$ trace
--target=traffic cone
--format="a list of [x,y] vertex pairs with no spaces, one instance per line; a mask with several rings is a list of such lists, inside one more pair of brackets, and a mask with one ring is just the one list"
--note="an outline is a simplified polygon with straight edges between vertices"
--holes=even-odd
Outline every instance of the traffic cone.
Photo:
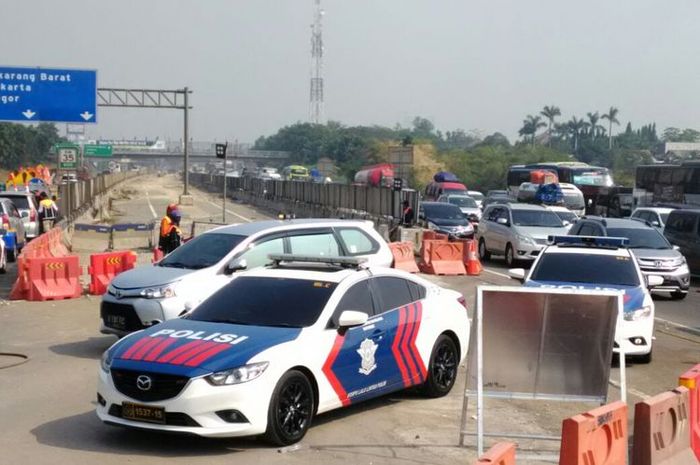
[[478,257],[475,240],[469,240],[468,243],[468,251],[467,264],[467,274],[471,276],[476,276],[480,275],[483,269]]

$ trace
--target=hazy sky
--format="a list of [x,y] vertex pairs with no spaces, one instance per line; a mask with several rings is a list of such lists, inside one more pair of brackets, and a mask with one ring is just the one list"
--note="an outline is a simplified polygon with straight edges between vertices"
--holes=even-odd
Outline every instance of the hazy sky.
[[[565,118],[617,105],[622,126],[630,119],[635,126],[656,120],[658,126],[700,127],[700,40],[697,27],[700,8],[698,0],[590,0],[586,2],[555,0],[323,0],[324,16],[326,117],[348,124],[409,125],[414,115],[426,116],[443,130],[462,128],[487,134],[498,130],[514,138],[525,114],[538,112],[545,103],[559,105]],[[145,88],[192,88],[191,136],[197,140],[230,139],[249,142],[284,125],[308,119],[312,0],[0,0],[0,29],[3,39],[1,64],[98,69],[98,86]],[[182,131],[181,113],[169,110],[131,110],[102,108],[88,135],[109,138],[181,138]]]

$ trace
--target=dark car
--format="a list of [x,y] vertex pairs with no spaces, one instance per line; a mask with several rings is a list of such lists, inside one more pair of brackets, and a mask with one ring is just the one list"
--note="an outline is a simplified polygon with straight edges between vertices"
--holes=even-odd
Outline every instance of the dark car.
[[419,213],[419,221],[424,227],[452,237],[465,238],[471,238],[474,234],[474,228],[467,218],[458,206],[452,204],[439,202],[424,202],[420,204]]
[[569,231],[569,235],[578,236],[600,236],[621,237],[629,239],[628,247],[634,254],[644,275],[657,275],[664,279],[663,285],[654,287],[654,291],[670,292],[672,299],[681,299],[686,298],[690,284],[690,274],[686,259],[661,233],[648,222],[635,219],[604,218],[587,216],[580,219]]
[[700,209],[680,209],[671,211],[666,221],[663,233],[670,243],[678,247],[687,260],[690,271],[695,276],[700,275]]

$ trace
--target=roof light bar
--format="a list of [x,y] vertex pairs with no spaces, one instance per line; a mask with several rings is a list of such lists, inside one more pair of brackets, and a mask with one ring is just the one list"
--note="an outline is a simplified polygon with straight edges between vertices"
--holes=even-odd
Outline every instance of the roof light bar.
[[281,262],[310,263],[318,263],[338,265],[357,267],[367,262],[367,258],[363,257],[330,256],[329,257],[315,256],[299,255],[283,253],[284,254],[269,254],[268,258],[277,264]]
[[595,247],[617,247],[615,248],[626,247],[630,244],[628,238],[618,237],[585,236],[549,236],[547,241],[551,244],[556,245],[565,245]]

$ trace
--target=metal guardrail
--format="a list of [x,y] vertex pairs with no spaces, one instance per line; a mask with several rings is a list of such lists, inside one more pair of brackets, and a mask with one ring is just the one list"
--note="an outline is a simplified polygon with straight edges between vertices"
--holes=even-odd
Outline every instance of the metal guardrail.
[[65,184],[58,185],[58,206],[60,215],[69,222],[75,219],[85,208],[91,204],[95,197],[104,193],[117,184],[125,180],[137,176],[142,173],[128,172],[121,173],[101,174],[88,180]]
[[[318,206],[330,210],[353,210],[365,213],[374,217],[386,217],[398,220],[401,216],[401,204],[406,199],[417,211],[418,197],[418,192],[410,190],[397,191],[384,187],[359,186],[333,183],[327,184],[299,181],[266,180],[247,177],[227,177],[227,190],[234,195],[236,191],[242,191],[253,196],[273,201],[284,201],[311,206]],[[192,183],[218,190],[223,190],[223,176],[200,173],[190,173],[190,179]]]

